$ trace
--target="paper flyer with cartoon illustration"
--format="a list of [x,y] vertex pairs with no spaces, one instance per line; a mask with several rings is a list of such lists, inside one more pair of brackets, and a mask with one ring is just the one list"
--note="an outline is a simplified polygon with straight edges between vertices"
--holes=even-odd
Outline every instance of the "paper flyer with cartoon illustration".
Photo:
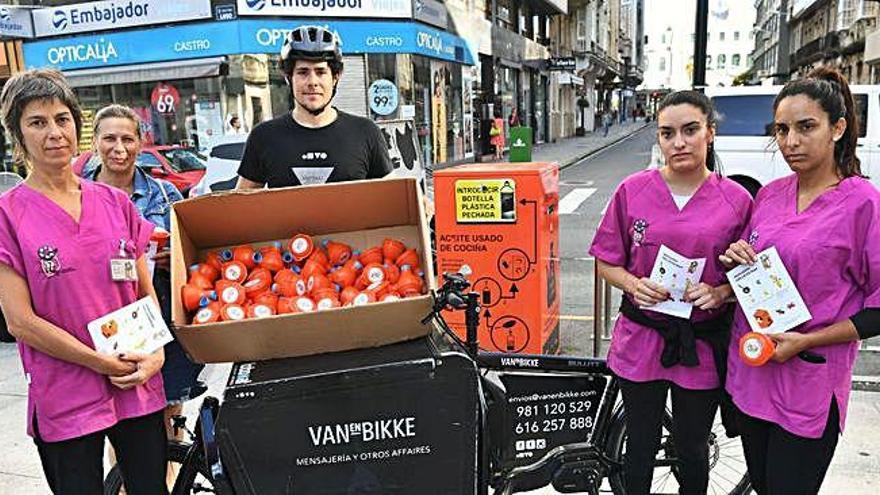
[[757,254],[758,261],[753,265],[741,265],[727,272],[727,276],[739,303],[753,331],[768,334],[785,332],[813,318],[781,260],[775,247],[770,247]]
[[698,285],[704,269],[706,258],[689,259],[661,244],[650,276],[651,280],[661,285],[669,291],[671,297],[667,300],[644,309],[686,319],[689,319],[693,308],[693,303],[684,300],[684,294],[691,286]]
[[87,328],[98,352],[110,355],[129,352],[134,352],[150,354],[174,339],[161,316],[161,311],[153,299],[148,296],[101,317],[88,323]]

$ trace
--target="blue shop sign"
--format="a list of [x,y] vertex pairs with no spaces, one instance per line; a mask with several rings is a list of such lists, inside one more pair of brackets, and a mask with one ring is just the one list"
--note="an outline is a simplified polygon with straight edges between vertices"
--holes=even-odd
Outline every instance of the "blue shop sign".
[[[285,36],[294,27],[307,21],[299,19],[273,20],[260,19],[191,24],[153,29],[119,31],[95,35],[58,38],[23,43],[23,54],[27,68],[53,66],[61,70],[69,70],[230,55],[246,53],[278,53]],[[338,33],[342,41],[343,54],[372,53],[413,53],[450,61],[473,65],[473,58],[463,39],[442,31],[410,22],[330,21],[308,19],[309,23],[324,25]]]
[[238,20],[242,53],[278,53],[285,38],[292,28],[305,23],[318,24],[336,32],[342,40],[342,52],[346,54],[367,53],[413,53],[470,65],[474,64],[472,55],[464,40],[454,35],[426,26],[410,22],[388,22],[340,21],[313,19],[295,19],[275,20]]
[[53,66],[61,70],[72,70],[79,69],[218,56],[240,53],[238,39],[230,30],[230,22],[217,22],[138,30],[121,31],[88,36],[80,36],[23,43],[23,55],[27,68]]

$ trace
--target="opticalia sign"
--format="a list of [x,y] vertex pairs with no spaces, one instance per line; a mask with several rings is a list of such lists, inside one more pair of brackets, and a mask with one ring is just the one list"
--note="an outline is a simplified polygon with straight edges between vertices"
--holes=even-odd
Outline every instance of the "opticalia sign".
[[230,54],[241,53],[234,21],[224,22],[179,25],[146,29],[104,33],[98,35],[65,37],[25,42],[22,49],[26,66],[30,68],[52,66],[61,70],[71,70],[119,65],[222,56]]
[[412,0],[237,0],[238,16],[285,16],[308,17],[364,17],[387,18],[412,18]]
[[112,1],[89,2],[50,8],[37,9],[33,11],[34,29],[37,37],[114,29],[124,27],[165,23],[211,17],[211,0],[114,0]]

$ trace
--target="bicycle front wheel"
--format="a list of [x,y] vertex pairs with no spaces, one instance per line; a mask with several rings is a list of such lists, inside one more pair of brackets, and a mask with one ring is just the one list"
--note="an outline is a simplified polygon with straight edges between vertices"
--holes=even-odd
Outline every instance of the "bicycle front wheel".
[[[709,437],[709,483],[707,495],[745,495],[752,491],[740,439],[727,437],[718,412]],[[662,422],[661,444],[656,457],[651,489],[651,494],[675,494],[679,493],[677,459],[672,431],[672,416],[666,409]],[[606,448],[606,452],[612,460],[622,465],[625,456],[626,440],[626,427],[624,415],[616,415],[610,427]],[[626,495],[622,469],[615,469],[608,478],[614,495]]]
[[[185,462],[190,445],[177,442],[169,442],[167,453],[168,460],[167,469],[167,481],[169,493],[173,495],[215,493],[209,472],[200,456],[196,456],[189,462]],[[104,482],[104,495],[122,495],[126,493],[122,473],[118,465],[114,465],[108,473]]]

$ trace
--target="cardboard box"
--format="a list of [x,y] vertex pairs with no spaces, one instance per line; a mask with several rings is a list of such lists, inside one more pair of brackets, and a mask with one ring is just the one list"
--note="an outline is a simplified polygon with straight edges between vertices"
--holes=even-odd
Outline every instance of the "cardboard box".
[[350,182],[269,190],[235,191],[214,194],[174,203],[172,215],[172,313],[176,337],[193,360],[202,363],[252,361],[373,347],[420,337],[429,333],[431,328],[419,322],[432,308],[431,296],[427,295],[394,302],[386,302],[301,314],[279,315],[262,319],[192,325],[181,301],[180,290],[187,280],[187,267],[204,258],[206,252],[246,243],[258,245],[277,240],[285,241],[298,232],[315,236],[316,243],[325,237],[348,243],[356,250],[378,245],[387,237],[397,238],[418,250],[427,287],[435,288],[429,236],[420,187],[415,179],[404,178]]
[[[481,300],[481,315],[478,336],[481,349],[494,352],[537,354],[556,354],[559,349],[559,282],[560,278],[558,201],[559,197],[559,167],[552,163],[498,163],[462,165],[434,172],[435,215],[438,273],[457,272],[466,264],[472,273],[468,278]],[[451,328],[463,339],[466,335],[463,312],[443,312]]]

